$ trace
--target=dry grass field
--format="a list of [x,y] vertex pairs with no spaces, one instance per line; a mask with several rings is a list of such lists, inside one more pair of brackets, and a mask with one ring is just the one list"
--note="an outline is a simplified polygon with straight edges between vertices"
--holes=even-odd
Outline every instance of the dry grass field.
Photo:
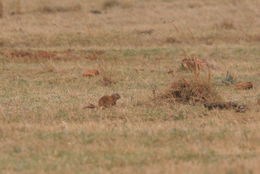
[[[110,174],[114,173],[131,174],[152,174],[167,173],[190,174],[260,174],[260,106],[256,103],[260,96],[260,0],[103,0],[22,0],[20,5],[17,0],[3,0],[3,16],[0,20],[0,174],[39,174],[43,173],[58,174]],[[248,110],[242,113],[232,110],[208,110],[201,103],[187,104],[166,102],[157,97],[167,89],[171,83],[181,78],[189,79],[194,78],[192,73],[181,68],[182,59],[191,57],[205,58],[215,66],[210,72],[210,85],[224,101],[231,101],[247,105]],[[116,106],[105,109],[82,109],[90,103],[97,104],[99,97],[119,93],[121,97]],[[228,70],[237,82],[253,82],[253,89],[245,90],[237,90],[233,84],[229,85],[224,84]],[[100,72],[97,76],[86,77],[82,74],[95,68]],[[199,78],[207,79],[209,71],[200,72]]]

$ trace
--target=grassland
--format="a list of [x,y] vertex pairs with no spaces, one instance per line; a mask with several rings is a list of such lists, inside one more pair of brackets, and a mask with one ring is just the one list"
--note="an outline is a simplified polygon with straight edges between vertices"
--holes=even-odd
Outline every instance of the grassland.
[[[51,173],[55,174],[84,173],[94,174],[105,173],[137,173],[220,174],[256,174],[260,172],[260,109],[256,102],[260,97],[260,23],[259,0],[174,0],[128,0],[122,1],[106,0],[63,0],[51,1],[29,0],[23,1],[18,10],[15,1],[3,0],[4,8],[4,16],[0,20],[0,174],[28,173]],[[218,67],[212,71],[212,84],[225,101],[235,101],[248,105],[249,109],[246,113],[237,113],[232,110],[217,110],[209,111],[201,105],[172,104],[152,101],[154,91],[158,94],[166,88],[173,81],[179,77],[189,77],[191,73],[180,70],[180,61],[187,56],[196,56],[214,62]],[[90,103],[96,103],[101,96],[118,92],[122,97],[115,107],[103,110],[99,109],[89,110],[82,108]],[[227,71],[231,72],[238,81],[251,81],[255,85],[252,90],[235,90],[233,86],[226,86],[220,83]],[[89,69],[97,69],[101,72],[99,76],[88,78],[81,75]],[[114,83],[104,86],[103,77],[111,79]],[[91,13],[90,10],[99,10],[101,14]]]

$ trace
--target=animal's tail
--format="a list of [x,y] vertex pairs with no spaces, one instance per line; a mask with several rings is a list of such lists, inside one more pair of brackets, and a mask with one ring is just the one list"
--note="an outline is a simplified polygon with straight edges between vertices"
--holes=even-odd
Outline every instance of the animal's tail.
[[93,104],[90,104],[82,108],[85,109],[93,109],[98,107]]

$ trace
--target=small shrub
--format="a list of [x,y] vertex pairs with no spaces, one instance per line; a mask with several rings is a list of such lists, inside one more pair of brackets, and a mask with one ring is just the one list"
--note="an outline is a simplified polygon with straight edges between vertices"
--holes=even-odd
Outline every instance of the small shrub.
[[188,70],[195,73],[200,72],[198,71],[209,69],[207,68],[212,68],[211,66],[206,59],[202,59],[194,57],[192,58],[186,58],[182,60],[181,65],[181,69]]
[[195,79],[188,79],[190,80],[182,79],[178,80],[172,83],[169,88],[165,90],[165,92],[159,96],[160,98],[167,101],[171,103],[175,103],[175,102],[188,104],[203,103],[217,101],[221,101],[222,99],[221,98],[213,88],[210,82],[201,79],[197,79],[193,78]]

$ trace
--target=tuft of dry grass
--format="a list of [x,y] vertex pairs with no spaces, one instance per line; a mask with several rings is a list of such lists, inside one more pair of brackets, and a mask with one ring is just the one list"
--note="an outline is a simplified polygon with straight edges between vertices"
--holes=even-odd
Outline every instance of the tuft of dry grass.
[[195,73],[199,71],[205,70],[210,68],[209,63],[204,59],[200,59],[195,57],[193,58],[187,58],[183,59],[181,64],[181,68],[185,70],[188,70]]
[[203,104],[209,102],[214,102],[221,101],[222,99],[210,83],[210,82],[200,78],[193,78],[191,79],[184,79],[176,80],[175,82],[171,83],[170,87],[163,92],[160,96],[161,99],[169,102],[174,103],[178,102],[179,103],[190,104],[194,105],[196,103],[201,103]]

